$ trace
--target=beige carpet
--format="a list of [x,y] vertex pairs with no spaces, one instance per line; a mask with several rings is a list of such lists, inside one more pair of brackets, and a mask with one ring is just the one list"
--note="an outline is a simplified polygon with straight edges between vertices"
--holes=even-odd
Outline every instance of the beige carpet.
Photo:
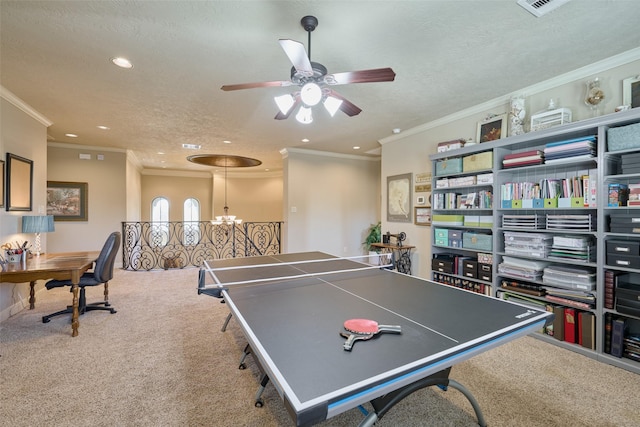
[[[219,300],[196,294],[197,269],[152,272],[131,272],[119,270],[110,285],[112,302],[118,313],[90,312],[80,318],[80,335],[72,339],[69,317],[57,317],[47,324],[41,324],[41,316],[62,308],[72,299],[67,289],[39,292],[35,310],[24,310],[0,324],[0,426],[290,426],[292,422],[273,386],[266,387],[264,408],[255,408],[253,404],[259,376],[252,359],[248,359],[249,370],[238,370],[237,365],[245,342],[237,324],[232,320],[226,333],[219,332],[228,310]],[[640,376],[527,337],[484,353],[453,368],[452,378],[465,385],[476,397],[490,426],[640,426]],[[389,412],[377,426],[473,426],[476,422],[471,406],[455,388],[443,393],[438,387],[416,392]],[[323,426],[353,426],[363,419],[360,411],[355,409],[324,422]],[[100,301],[102,289],[89,289],[88,301]]]

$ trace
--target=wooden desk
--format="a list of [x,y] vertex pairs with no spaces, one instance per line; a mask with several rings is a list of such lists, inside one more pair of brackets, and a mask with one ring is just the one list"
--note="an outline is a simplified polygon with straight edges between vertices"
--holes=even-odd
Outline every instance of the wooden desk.
[[[410,252],[416,246],[402,245],[396,245],[381,243],[374,243],[370,244],[371,248],[381,249],[383,253],[391,253],[393,257],[393,261],[397,271],[402,273],[411,275],[411,263]],[[397,258],[395,252],[398,252]]]
[[70,280],[73,284],[71,288],[73,296],[72,333],[73,337],[77,336],[79,324],[78,302],[79,290],[78,285],[81,275],[92,267],[100,252],[96,251],[86,252],[54,253],[41,255],[27,260],[26,269],[20,264],[5,264],[0,274],[0,282],[19,283],[30,282],[30,309],[35,308],[35,285],[37,280],[47,280],[51,279]]

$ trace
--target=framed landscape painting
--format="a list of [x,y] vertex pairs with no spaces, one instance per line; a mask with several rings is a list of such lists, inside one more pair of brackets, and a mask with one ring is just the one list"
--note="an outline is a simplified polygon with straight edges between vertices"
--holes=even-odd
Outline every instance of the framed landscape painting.
[[47,181],[47,215],[53,215],[56,221],[88,221],[88,183]]

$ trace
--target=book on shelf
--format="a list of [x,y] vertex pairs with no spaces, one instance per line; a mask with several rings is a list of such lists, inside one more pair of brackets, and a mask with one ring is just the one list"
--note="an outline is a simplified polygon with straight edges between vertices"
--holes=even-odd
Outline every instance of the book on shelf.
[[624,338],[623,356],[638,362],[640,362],[640,335],[629,335]]
[[575,308],[587,310],[593,308],[593,305],[577,301],[574,301],[569,299],[556,296],[547,294],[545,297],[547,300]]
[[605,329],[604,352],[610,355],[611,351],[611,342],[612,330],[613,314],[606,312],[604,320]]
[[618,274],[614,271],[610,270],[606,270],[605,273],[604,301],[604,308],[610,309],[614,309],[615,293],[615,289],[617,284],[618,278]]
[[570,343],[577,343],[577,317],[576,309],[571,307],[564,307],[564,341]]
[[554,318],[553,322],[554,338],[564,342],[564,307],[558,305],[554,305],[553,308]]
[[579,340],[579,344],[588,349],[595,350],[596,348],[595,316],[592,312],[579,311],[578,316]]
[[620,318],[617,318],[612,320],[611,343],[611,355],[617,357],[622,357],[623,353],[624,337],[626,329],[626,323],[624,319]]
[[520,158],[536,156],[537,157],[542,157],[543,155],[543,151],[539,150],[529,150],[524,152],[512,153],[507,154],[504,156],[504,160],[518,159]]
[[623,183],[610,183],[608,186],[608,207],[619,207],[626,206],[629,195],[628,185]]

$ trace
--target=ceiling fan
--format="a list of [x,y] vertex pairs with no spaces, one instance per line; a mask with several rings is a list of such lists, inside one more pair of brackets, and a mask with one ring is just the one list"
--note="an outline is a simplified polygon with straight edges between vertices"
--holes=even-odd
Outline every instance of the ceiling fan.
[[382,68],[329,74],[325,66],[310,60],[311,42],[311,32],[315,30],[318,24],[317,18],[313,16],[306,16],[301,19],[301,25],[308,34],[308,57],[303,44],[297,41],[281,38],[279,42],[285,53],[293,65],[290,80],[224,85],[220,88],[225,91],[229,91],[265,87],[278,87],[297,86],[301,88],[290,94],[274,97],[275,101],[280,110],[274,119],[280,120],[285,119],[300,105],[296,119],[304,124],[312,122],[311,108],[321,102],[332,117],[339,109],[349,116],[358,115],[362,110],[332,89],[331,86],[355,83],[363,83],[393,81],[396,73],[390,68]]

